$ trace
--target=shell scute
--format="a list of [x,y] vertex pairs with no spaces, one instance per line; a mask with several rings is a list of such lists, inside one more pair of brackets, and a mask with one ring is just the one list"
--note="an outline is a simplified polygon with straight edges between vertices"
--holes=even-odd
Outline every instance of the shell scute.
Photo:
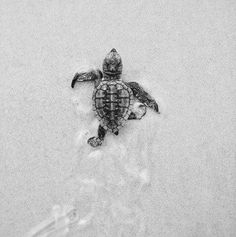
[[93,107],[97,116],[100,121],[101,125],[106,129],[112,132],[117,132],[120,127],[124,125],[129,116],[131,112],[131,107],[133,103],[133,94],[132,90],[128,87],[121,81],[104,81],[94,90],[93,97]]

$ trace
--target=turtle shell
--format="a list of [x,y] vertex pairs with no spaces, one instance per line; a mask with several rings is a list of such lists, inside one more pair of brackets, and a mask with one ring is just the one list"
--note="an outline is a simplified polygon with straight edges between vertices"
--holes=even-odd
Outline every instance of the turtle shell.
[[131,112],[131,107],[133,104],[133,94],[132,90],[128,87],[121,81],[114,81],[108,80],[106,81],[102,81],[97,88],[93,91],[93,108],[95,111],[96,115],[100,121],[101,126],[110,131],[114,133],[118,131],[120,127],[124,125],[129,116]]

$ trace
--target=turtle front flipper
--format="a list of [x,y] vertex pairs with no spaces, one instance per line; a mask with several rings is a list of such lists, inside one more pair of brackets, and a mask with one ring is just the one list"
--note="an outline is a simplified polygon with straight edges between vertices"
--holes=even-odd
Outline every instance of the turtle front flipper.
[[133,92],[134,96],[142,103],[148,107],[152,109],[159,114],[160,114],[158,105],[154,98],[153,98],[136,82],[126,82],[125,84],[130,87]]
[[91,145],[93,147],[101,146],[103,141],[106,134],[106,130],[100,125],[99,124],[98,131],[98,135],[96,138],[95,136],[88,139],[87,143]]
[[102,72],[98,69],[95,70],[93,69],[86,72],[76,73],[71,83],[71,86],[73,89],[76,83],[77,82],[90,81],[94,81],[96,85],[98,80],[99,82],[103,76]]

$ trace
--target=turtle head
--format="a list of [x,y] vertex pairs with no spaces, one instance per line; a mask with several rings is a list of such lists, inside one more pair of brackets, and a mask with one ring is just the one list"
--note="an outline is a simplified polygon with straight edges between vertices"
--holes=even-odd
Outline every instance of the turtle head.
[[122,72],[123,64],[122,66],[122,61],[120,56],[117,52],[116,49],[113,48],[106,56],[103,62],[103,73],[109,77],[117,77],[117,79],[119,79]]

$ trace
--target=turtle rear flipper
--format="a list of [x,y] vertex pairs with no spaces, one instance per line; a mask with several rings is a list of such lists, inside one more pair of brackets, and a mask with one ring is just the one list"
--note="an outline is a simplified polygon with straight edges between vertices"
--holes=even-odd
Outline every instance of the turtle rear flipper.
[[87,143],[93,147],[101,146],[102,144],[102,140],[98,137],[92,137],[88,139]]
[[146,106],[144,104],[140,103],[135,103],[134,107],[133,107],[132,111],[129,116],[128,119],[129,120],[138,120],[142,119],[142,118],[146,113]]
[[100,125],[99,124],[98,131],[98,135],[96,138],[95,136],[88,139],[87,143],[91,145],[93,147],[101,146],[103,141],[106,134],[106,130]]

